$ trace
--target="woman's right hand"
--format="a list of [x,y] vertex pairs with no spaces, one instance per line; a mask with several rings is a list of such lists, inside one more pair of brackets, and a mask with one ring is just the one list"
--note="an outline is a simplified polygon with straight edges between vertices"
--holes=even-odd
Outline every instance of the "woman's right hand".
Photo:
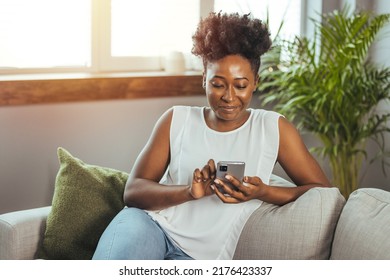
[[197,199],[214,194],[213,188],[215,187],[214,181],[216,177],[216,169],[214,160],[210,159],[204,167],[200,170],[198,168],[194,170],[193,175],[192,183],[190,187],[190,193],[193,198]]

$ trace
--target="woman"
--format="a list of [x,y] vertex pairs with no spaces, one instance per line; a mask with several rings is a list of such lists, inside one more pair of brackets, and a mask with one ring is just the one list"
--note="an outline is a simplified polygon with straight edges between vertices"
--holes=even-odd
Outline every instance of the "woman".
[[[127,206],[115,217],[102,236],[94,256],[95,259],[231,259],[241,232],[248,218],[264,201],[280,205],[293,201],[309,189],[318,186],[329,187],[330,183],[317,163],[309,153],[297,131],[286,119],[274,112],[248,108],[257,82],[261,55],[269,49],[271,44],[267,28],[259,19],[251,19],[248,15],[228,14],[213,14],[201,21],[193,38],[194,42],[193,53],[203,59],[204,69],[203,82],[209,106],[204,108],[177,106],[167,111],[158,121],[148,142],[139,156],[131,172],[124,193],[124,200]],[[224,160],[242,161],[246,163],[246,175],[242,181],[228,174],[225,178],[216,178],[216,162]],[[273,168],[277,161],[297,186],[296,188],[286,188],[268,185]]]

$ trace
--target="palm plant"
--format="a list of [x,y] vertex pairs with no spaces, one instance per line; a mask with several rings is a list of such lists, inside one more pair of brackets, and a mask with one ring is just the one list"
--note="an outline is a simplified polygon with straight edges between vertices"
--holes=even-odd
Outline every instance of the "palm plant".
[[[315,134],[321,140],[322,146],[314,149],[320,156],[329,160],[333,177],[333,184],[339,187],[344,196],[348,197],[350,193],[358,187],[361,167],[364,160],[369,161],[366,151],[366,144],[369,139],[373,139],[378,145],[380,154],[385,155],[384,137],[390,130],[387,125],[390,116],[390,112],[380,112],[376,109],[379,103],[390,100],[390,69],[377,67],[369,61],[369,50],[383,26],[390,21],[390,14],[374,15],[368,12],[361,12],[350,14],[346,9],[322,15],[321,21],[313,20],[315,24],[315,35],[312,40],[297,37],[293,40],[281,42],[279,46],[282,52],[277,65],[262,69],[259,90],[263,93],[261,98],[264,104],[271,103],[276,104],[275,108],[295,122],[299,128]],[[385,170],[386,156],[382,156],[382,169]]]

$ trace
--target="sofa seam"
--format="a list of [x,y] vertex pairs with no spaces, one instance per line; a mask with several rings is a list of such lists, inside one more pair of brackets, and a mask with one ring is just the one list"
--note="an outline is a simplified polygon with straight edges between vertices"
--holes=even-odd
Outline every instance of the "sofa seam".
[[[357,191],[361,192],[371,197],[372,198],[377,200],[383,203],[389,204],[390,206],[390,202],[389,201],[385,201],[379,197],[372,195],[369,191],[365,190],[370,188],[362,188],[357,190]],[[355,195],[357,195],[357,192],[355,192]]]
[[[322,226],[324,218],[323,215],[323,208],[322,210],[323,202],[323,198],[319,189],[317,188],[312,189],[315,190],[318,195],[319,195],[321,199],[320,200],[320,209],[321,213],[320,216],[321,218],[319,230],[320,234],[322,231]],[[316,243],[316,247],[319,248],[320,241],[322,236],[318,235]],[[316,259],[320,259],[320,254],[321,253],[317,252],[315,258]]]

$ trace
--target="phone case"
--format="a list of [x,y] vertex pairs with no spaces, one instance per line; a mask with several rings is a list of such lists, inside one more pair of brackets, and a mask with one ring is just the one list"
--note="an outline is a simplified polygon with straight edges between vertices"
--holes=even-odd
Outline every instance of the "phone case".
[[244,176],[245,168],[245,164],[244,162],[236,161],[221,161],[217,163],[217,175],[216,173],[217,178],[224,179],[226,174],[229,174],[235,177],[239,180],[242,181],[242,180]]

